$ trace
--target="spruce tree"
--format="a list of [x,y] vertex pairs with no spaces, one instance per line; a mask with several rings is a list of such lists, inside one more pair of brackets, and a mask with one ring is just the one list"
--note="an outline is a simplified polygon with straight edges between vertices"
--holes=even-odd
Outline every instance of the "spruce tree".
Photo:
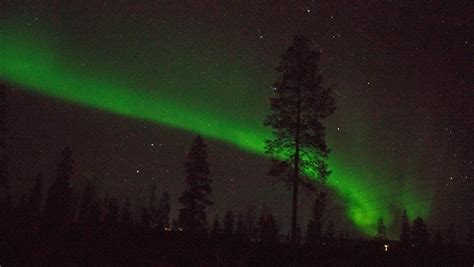
[[321,244],[322,240],[322,229],[324,221],[324,212],[326,205],[326,195],[324,192],[320,192],[316,197],[314,202],[312,208],[311,218],[308,224],[306,241],[308,245],[312,246],[316,246]]
[[215,241],[220,239],[220,238],[222,234],[222,229],[219,220],[218,216],[216,213],[214,220],[212,228],[210,232],[210,238]]
[[149,209],[146,207],[142,207],[140,215],[140,225],[143,227],[150,227],[151,225],[151,217]]
[[125,202],[122,208],[120,215],[120,223],[122,226],[129,227],[133,225],[133,219],[131,211],[131,206],[130,199],[127,197]]
[[262,207],[260,216],[257,227],[260,242],[264,245],[271,246],[278,243],[278,233],[279,231],[272,213],[271,209],[264,204]]
[[325,239],[329,242],[333,242],[335,233],[335,228],[334,224],[332,220],[328,220],[330,221],[328,222],[325,234]]
[[209,198],[211,191],[211,180],[209,177],[209,165],[207,161],[207,156],[206,145],[201,137],[202,136],[197,136],[192,144],[185,163],[186,179],[186,188],[179,200],[181,207],[179,211],[178,220],[182,230],[192,235],[205,232],[207,227],[206,208],[212,205],[213,203]]
[[400,236],[399,236],[401,245],[406,247],[410,245],[410,226],[409,221],[406,210],[405,209],[402,216],[401,227]]
[[455,246],[457,243],[457,237],[455,229],[453,225],[454,224],[449,224],[449,225],[446,232],[446,237],[447,241],[450,246]]
[[170,199],[169,195],[167,191],[164,191],[159,201],[157,209],[157,213],[156,217],[157,223],[157,228],[161,230],[165,228],[169,228],[170,227],[169,220],[169,214],[171,209],[170,204]]
[[101,204],[100,199],[94,197],[91,204],[90,205],[90,209],[87,215],[86,221],[86,225],[87,225],[90,227],[96,227],[99,225],[101,216],[102,215]]
[[235,217],[234,216],[232,209],[229,209],[226,213],[223,220],[223,231],[224,235],[228,238],[232,236],[234,232]]
[[274,138],[266,141],[266,153],[273,157],[273,165],[270,173],[273,175],[288,178],[293,187],[292,198],[292,210],[291,231],[293,240],[296,234],[297,220],[298,187],[301,183],[314,189],[314,184],[308,179],[300,179],[304,176],[308,175],[323,182],[327,179],[330,173],[326,162],[330,151],[326,145],[325,136],[325,128],[321,122],[335,111],[335,102],[331,94],[331,89],[323,87],[319,67],[320,51],[312,48],[308,40],[301,36],[296,36],[291,46],[281,57],[280,65],[277,69],[281,76],[273,85],[275,96],[270,99],[272,112],[266,119],[264,124],[272,128]]
[[235,235],[238,240],[243,241],[248,239],[248,231],[247,226],[244,220],[244,217],[240,212],[237,219],[236,226]]
[[386,240],[386,228],[384,224],[383,218],[381,217],[380,217],[377,222],[377,232],[376,239],[379,240]]
[[91,208],[96,197],[96,192],[95,186],[91,181],[87,181],[82,194],[82,198],[80,203],[79,206],[78,216],[78,220],[77,220],[79,224],[86,224],[89,219]]
[[424,222],[422,218],[418,217],[413,221],[412,234],[412,241],[413,245],[417,248],[421,248],[429,244],[429,233],[427,229],[427,225]]
[[103,222],[104,220],[104,225],[110,228],[118,225],[119,217],[119,206],[117,200],[113,198],[108,198],[110,199],[107,199],[105,212]]
[[70,187],[70,182],[73,172],[73,165],[72,152],[70,148],[66,146],[61,154],[61,160],[56,169],[54,182],[49,189],[47,196],[45,207],[45,215],[47,224],[52,227],[63,225],[71,222],[72,218],[73,206],[74,202],[72,191]]

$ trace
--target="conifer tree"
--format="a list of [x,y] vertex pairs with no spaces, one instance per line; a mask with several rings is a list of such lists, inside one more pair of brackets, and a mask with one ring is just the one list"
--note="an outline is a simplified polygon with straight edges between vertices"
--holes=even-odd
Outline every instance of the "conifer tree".
[[405,247],[410,245],[410,237],[411,233],[409,221],[406,210],[404,210],[402,217],[401,225],[401,229],[399,239],[400,237],[400,243]]
[[170,199],[169,195],[167,191],[164,191],[159,201],[159,203],[157,209],[157,225],[158,229],[163,230],[164,228],[168,228],[170,227],[169,222],[169,215],[171,208],[170,203]]
[[324,212],[326,205],[326,195],[324,192],[320,192],[316,197],[314,202],[312,208],[311,218],[308,224],[306,241],[308,245],[312,246],[316,246],[321,244],[322,240],[322,229],[324,221]]
[[278,243],[278,233],[279,231],[272,213],[271,209],[264,204],[262,207],[260,217],[258,223],[257,230],[258,228],[259,238],[260,242],[265,245],[273,245],[277,243]]
[[207,161],[207,156],[206,145],[201,137],[202,136],[197,136],[192,144],[185,163],[186,179],[186,188],[179,200],[181,204],[178,220],[184,231],[192,235],[205,232],[207,227],[207,223],[206,208],[212,205],[213,203],[209,198],[211,191],[211,180],[209,177],[209,165]]
[[334,240],[335,228],[334,224],[332,220],[329,220],[327,226],[325,234],[325,238],[328,242],[332,242]]
[[151,223],[151,217],[149,209],[146,207],[142,207],[140,217],[140,225],[143,227],[150,227]]
[[215,241],[215,240],[219,240],[222,234],[222,229],[219,220],[218,216],[216,213],[214,220],[212,228],[210,234],[211,239]]
[[96,197],[94,197],[91,204],[90,205],[90,209],[87,215],[86,224],[87,225],[90,227],[96,227],[99,225],[102,211],[101,210],[101,205],[100,200]]
[[224,217],[223,224],[223,232],[226,237],[230,237],[233,235],[234,231],[235,218],[233,213],[232,209],[229,209],[226,213]]
[[429,233],[427,229],[427,226],[424,222],[422,218],[418,217],[413,221],[412,234],[411,233],[412,238],[412,241],[413,245],[417,248],[421,248],[429,244]]
[[113,198],[108,198],[106,203],[106,207],[103,221],[105,225],[109,227],[113,227],[118,225],[119,217],[119,206],[117,200]]
[[272,112],[266,119],[264,124],[272,128],[274,138],[266,141],[266,153],[273,157],[273,166],[270,172],[273,175],[288,178],[293,187],[292,198],[292,214],[291,227],[292,239],[296,237],[297,217],[298,188],[301,183],[313,188],[314,184],[307,179],[301,179],[302,176],[309,175],[324,182],[330,174],[326,161],[330,151],[325,143],[325,128],[321,122],[335,111],[335,102],[331,94],[331,89],[323,87],[319,67],[320,51],[312,48],[308,40],[301,36],[296,36],[293,43],[285,53],[281,56],[281,60],[277,70],[281,74],[279,79],[275,82],[273,88],[276,96],[270,99]]
[[61,159],[56,169],[54,182],[49,189],[47,196],[45,207],[45,215],[47,224],[53,227],[69,223],[73,218],[72,214],[74,210],[74,201],[72,191],[70,187],[70,182],[73,172],[73,165],[72,152],[70,148],[66,146],[61,154]]
[[455,229],[453,225],[454,224],[449,224],[449,225],[446,232],[447,241],[450,246],[455,246],[457,243],[457,237]]
[[127,196],[127,198],[121,211],[120,218],[120,222],[122,226],[126,226],[128,227],[133,225],[133,219],[131,211],[131,207],[130,200]]
[[87,181],[82,194],[82,198],[80,204],[79,203],[78,219],[78,223],[81,224],[86,224],[89,219],[91,208],[96,197],[96,192],[95,186],[91,181]]
[[380,217],[377,222],[377,232],[376,239],[379,240],[386,240],[386,228],[384,224],[383,218],[381,217]]
[[238,240],[244,241],[248,239],[248,231],[247,226],[244,220],[244,216],[240,213],[239,213],[236,225],[235,235]]

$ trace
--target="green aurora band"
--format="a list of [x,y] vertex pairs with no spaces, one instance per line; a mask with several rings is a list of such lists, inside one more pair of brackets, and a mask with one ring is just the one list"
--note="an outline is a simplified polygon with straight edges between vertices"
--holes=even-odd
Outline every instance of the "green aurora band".
[[[29,22],[24,20],[3,20],[0,24],[0,79],[35,93],[88,107],[102,110],[134,119],[143,120],[198,134],[233,145],[246,152],[264,156],[264,140],[269,137],[270,131],[261,125],[264,115],[262,106],[268,106],[268,92],[260,89],[269,87],[274,77],[261,75],[261,69],[252,66],[251,51],[241,50],[230,52],[209,42],[191,43],[181,41],[190,37],[183,31],[179,38],[166,38],[166,29],[161,30],[164,41],[148,40],[143,36],[132,35],[125,38],[118,33],[106,39],[96,37],[96,41],[84,40],[73,34],[53,30],[53,25],[36,21],[30,18]],[[414,184],[406,183],[403,187],[395,186],[386,178],[371,186],[384,171],[376,167],[360,166],[342,154],[330,139],[330,145],[333,149],[329,164],[333,172],[326,184],[345,204],[345,215],[362,233],[374,235],[376,220],[381,216],[389,228],[393,225],[396,212],[406,208],[410,217],[417,216],[428,216],[431,195],[428,191],[421,197]],[[262,91],[258,97],[248,93],[249,87]],[[97,27],[95,35],[100,36],[109,29]],[[209,49],[214,50],[220,57],[203,55]],[[151,58],[156,63],[143,67],[143,62],[150,62]],[[195,51],[183,57],[183,51]]]

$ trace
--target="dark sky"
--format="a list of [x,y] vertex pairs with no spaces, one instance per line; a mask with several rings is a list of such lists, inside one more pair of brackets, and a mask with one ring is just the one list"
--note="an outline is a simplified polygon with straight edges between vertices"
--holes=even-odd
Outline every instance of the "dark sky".
[[[322,51],[321,69],[327,85],[334,89],[338,111],[328,122],[328,138],[334,149],[332,156],[381,174],[385,178],[372,177],[363,183],[370,189],[394,179],[398,182],[412,181],[419,186],[419,194],[433,193],[429,223],[433,225],[458,224],[465,228],[469,221],[470,196],[467,192],[472,189],[474,104],[472,14],[474,10],[472,1],[366,1],[355,4],[349,1],[243,1],[122,1],[23,1],[27,9],[17,8],[9,1],[3,1],[2,17],[21,16],[26,25],[43,20],[54,27],[58,36],[66,36],[77,44],[70,52],[73,57],[98,68],[119,70],[133,82],[142,81],[141,85],[153,87],[153,70],[146,67],[155,57],[134,56],[133,52],[149,47],[154,40],[197,42],[197,51],[209,51],[209,55],[197,54],[196,60],[220,61],[216,59],[237,60],[244,71],[214,74],[213,80],[223,81],[227,79],[256,81],[251,91],[242,91],[241,97],[249,108],[242,108],[243,118],[263,118],[269,104],[266,100],[280,54],[289,46],[294,34],[304,34],[315,42]],[[40,171],[50,180],[62,147],[71,145],[76,163],[73,184],[79,190],[85,180],[95,180],[101,191],[124,198],[129,196],[136,207],[148,198],[151,181],[156,181],[159,191],[170,190],[174,213],[178,207],[176,201],[184,187],[183,163],[194,133],[130,118],[35,94],[20,86],[13,86],[9,93],[10,117],[11,184],[16,192],[24,192],[32,185],[34,176]],[[269,166],[268,159],[240,151],[235,146],[208,139],[215,205],[211,210],[210,219],[216,211],[221,214],[229,207],[242,211],[250,207],[257,209],[264,202],[270,204],[283,230],[288,227],[290,211],[290,194],[283,184],[265,175]],[[188,103],[185,95],[189,93],[196,99],[192,103],[204,108],[209,100],[210,112],[221,113],[230,105],[238,110],[241,103],[228,98],[208,98],[212,90],[200,96],[199,89],[178,93],[174,88],[174,102]],[[339,227],[349,224],[342,214],[345,205],[334,196],[330,213]],[[310,193],[304,193],[301,203],[303,226],[308,215],[311,198]],[[170,52],[173,57],[180,58],[194,47],[177,45],[177,49]],[[171,75],[171,80],[187,80],[180,71]],[[115,39],[124,37],[123,47],[111,47]],[[1,78],[11,80],[3,72]],[[102,57],[105,63],[102,67],[99,61]],[[143,41],[134,38],[144,35]],[[127,59],[130,64],[120,65]]]

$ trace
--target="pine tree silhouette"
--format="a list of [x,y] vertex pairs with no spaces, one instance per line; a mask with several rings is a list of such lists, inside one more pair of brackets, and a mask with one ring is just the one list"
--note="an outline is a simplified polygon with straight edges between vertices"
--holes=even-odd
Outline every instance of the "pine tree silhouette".
[[448,228],[447,229],[446,234],[448,245],[453,246],[455,246],[457,243],[457,235],[454,227],[453,224],[449,224]]
[[32,230],[37,230],[38,227],[40,222],[41,216],[42,191],[42,175],[43,174],[39,173],[36,178],[32,189],[31,190],[28,200],[28,204],[27,215],[30,219],[30,226],[34,229]]
[[323,192],[319,192],[321,193],[317,194],[314,202],[312,208],[311,218],[308,224],[307,231],[306,243],[311,246],[316,246],[321,245],[323,235],[322,234],[322,229],[324,221],[324,212],[326,205],[326,194]]
[[279,231],[277,227],[276,222],[273,216],[271,209],[264,204],[262,207],[260,217],[258,223],[257,229],[258,229],[260,243],[266,246],[272,246],[278,243],[278,233]]
[[212,228],[210,232],[210,238],[215,241],[220,240],[220,239],[222,235],[222,231],[223,233],[219,220],[218,215],[215,215],[215,216]]
[[143,227],[149,227],[151,226],[151,222],[152,220],[149,208],[145,207],[143,207],[141,208],[140,219],[140,225]]
[[422,218],[418,217],[413,221],[412,231],[412,235],[411,233],[412,238],[412,242],[416,249],[417,248],[422,248],[428,245],[429,243],[429,233],[427,229],[427,225],[424,222]]
[[244,241],[248,240],[248,231],[247,226],[244,220],[244,217],[240,212],[237,219],[235,234],[237,240]]
[[106,209],[105,207],[105,212],[103,221],[104,225],[108,227],[108,228],[112,228],[118,225],[119,219],[119,206],[117,200],[113,198],[107,198],[107,200],[105,203]]
[[170,199],[169,195],[167,191],[164,191],[159,201],[158,207],[157,210],[157,228],[161,230],[165,228],[169,228],[170,227],[169,220],[169,215],[171,208]]
[[321,181],[325,181],[330,174],[326,161],[329,153],[325,140],[325,129],[322,124],[322,120],[335,112],[335,102],[331,95],[331,89],[322,87],[322,79],[318,65],[321,53],[311,47],[308,40],[302,36],[296,36],[292,44],[281,57],[280,65],[277,69],[281,74],[279,80],[274,83],[274,91],[276,96],[270,99],[272,112],[263,123],[273,129],[274,138],[266,141],[266,153],[273,157],[273,166],[270,172],[272,175],[289,178],[293,187],[292,200],[292,216],[291,227],[292,239],[296,237],[297,217],[298,189],[300,183],[314,189],[314,184],[300,177],[308,174]]
[[407,247],[410,245],[411,241],[410,239],[411,233],[409,221],[406,210],[404,210],[402,217],[400,234],[399,239],[400,237],[400,242],[402,246]]
[[81,201],[79,205],[78,216],[78,220],[77,220],[79,224],[85,224],[88,222],[91,210],[91,208],[95,200],[96,196],[96,191],[95,186],[91,181],[87,181],[83,191]]
[[383,218],[381,217],[380,217],[377,222],[377,232],[376,239],[379,240],[386,240],[386,228],[384,224]]
[[208,199],[211,192],[211,180],[209,177],[209,165],[207,161],[207,156],[206,145],[201,137],[202,136],[197,136],[192,144],[185,163],[186,176],[186,188],[179,200],[181,204],[181,207],[179,211],[178,221],[185,232],[192,235],[197,234],[202,234],[206,231],[207,223],[206,208],[212,205],[214,203]]
[[331,243],[332,242],[334,241],[335,229],[335,228],[334,224],[332,220],[329,220],[326,229],[325,235],[325,240],[326,240]]
[[120,215],[120,224],[125,227],[131,227],[133,224],[133,219],[131,211],[131,206],[130,199],[127,197],[125,202],[122,208]]
[[61,153],[61,160],[57,166],[55,180],[49,189],[45,205],[45,210],[46,224],[50,227],[54,228],[66,225],[72,221],[74,209],[74,201],[72,191],[70,187],[70,182],[73,172],[72,150],[67,146]]
[[229,238],[233,236],[234,230],[235,218],[232,209],[229,209],[226,213],[223,220],[223,232],[226,238]]

